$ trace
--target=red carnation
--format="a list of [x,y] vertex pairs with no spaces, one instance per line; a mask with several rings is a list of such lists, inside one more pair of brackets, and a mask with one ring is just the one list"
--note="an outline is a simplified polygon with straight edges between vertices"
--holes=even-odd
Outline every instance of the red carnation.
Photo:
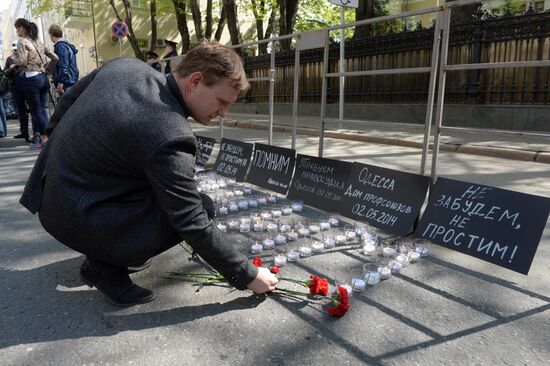
[[336,317],[342,317],[348,311],[350,306],[348,292],[344,287],[338,286],[338,293],[335,292],[332,296],[331,302],[327,309],[329,315]]
[[321,278],[317,276],[310,276],[311,280],[306,281],[306,284],[309,288],[311,296],[312,295],[320,295],[327,296],[328,294],[329,288],[329,284],[327,279]]
[[278,274],[280,270],[280,269],[277,265],[273,265],[270,269],[271,273],[276,274]]
[[255,257],[252,262],[256,267],[261,267],[263,262],[261,258],[257,257]]

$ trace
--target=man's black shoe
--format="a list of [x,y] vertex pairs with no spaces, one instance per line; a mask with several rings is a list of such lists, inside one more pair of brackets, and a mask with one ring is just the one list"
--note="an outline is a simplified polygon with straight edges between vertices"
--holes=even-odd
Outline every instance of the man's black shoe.
[[147,289],[141,287],[133,283],[130,279],[126,268],[114,266],[110,265],[86,258],[80,269],[80,277],[83,283],[91,287],[95,287],[103,293],[114,305],[121,306],[130,306],[145,303],[153,300],[155,296],[153,292]]
[[145,270],[146,269],[150,267],[152,263],[152,259],[149,259],[142,264],[138,266],[131,266],[127,267],[128,269],[128,273],[134,273]]
[[20,134],[13,136],[14,139],[18,139],[22,138],[29,139],[29,136],[27,135],[21,134]]

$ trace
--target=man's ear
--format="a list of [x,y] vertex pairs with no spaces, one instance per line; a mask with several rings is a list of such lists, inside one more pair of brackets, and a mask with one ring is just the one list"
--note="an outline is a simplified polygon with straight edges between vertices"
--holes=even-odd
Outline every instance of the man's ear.
[[203,81],[204,77],[203,74],[200,72],[195,72],[191,74],[190,74],[188,78],[192,86],[198,86],[198,85],[202,79]]

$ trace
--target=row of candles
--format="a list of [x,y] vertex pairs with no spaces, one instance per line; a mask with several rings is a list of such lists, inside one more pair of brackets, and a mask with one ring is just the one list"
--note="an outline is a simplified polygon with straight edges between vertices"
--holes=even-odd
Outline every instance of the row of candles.
[[389,279],[393,273],[398,273],[405,267],[416,262],[422,257],[429,256],[429,241],[401,238],[381,243],[376,232],[370,227],[360,224],[341,226],[337,216],[321,217],[316,221],[284,219],[293,213],[302,213],[304,206],[301,200],[281,202],[277,195],[269,194],[255,194],[251,187],[238,185],[234,179],[218,176],[214,174],[204,174],[195,177],[198,185],[198,190],[209,195],[216,204],[216,220],[218,229],[224,232],[237,230],[241,233],[253,232],[264,235],[262,239],[254,241],[250,247],[250,252],[256,255],[268,250],[272,252],[274,264],[280,267],[335,247],[336,245],[361,244],[362,252],[367,258],[361,269],[353,269],[344,278],[336,278],[337,285],[345,287],[350,294],[364,291],[367,286],[375,286],[382,280]]

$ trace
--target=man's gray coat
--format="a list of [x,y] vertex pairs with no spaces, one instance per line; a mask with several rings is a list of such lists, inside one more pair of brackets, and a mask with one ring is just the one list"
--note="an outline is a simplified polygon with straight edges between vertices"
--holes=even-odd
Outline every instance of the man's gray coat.
[[201,197],[193,180],[196,148],[196,139],[186,118],[189,114],[173,76],[166,77],[139,60],[123,58],[111,61],[79,81],[61,99],[48,125],[49,140],[38,157],[20,202],[33,213],[39,212],[40,221],[46,230],[60,242],[97,260],[119,265],[136,265],[183,240],[187,241],[199,255],[220,272],[236,287],[242,289],[257,275],[257,269],[231,245],[205,212]]

